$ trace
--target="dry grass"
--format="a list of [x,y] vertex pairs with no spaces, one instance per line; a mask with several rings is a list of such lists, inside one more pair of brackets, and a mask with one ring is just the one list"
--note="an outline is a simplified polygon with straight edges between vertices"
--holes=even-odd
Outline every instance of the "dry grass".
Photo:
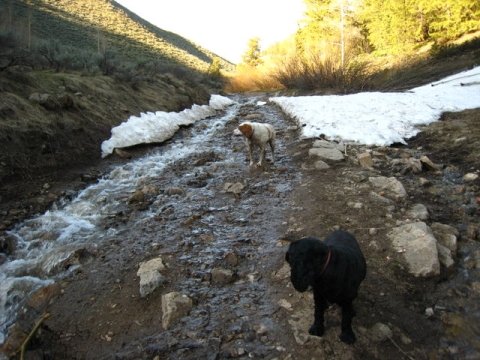
[[352,59],[346,59],[346,66],[342,70],[338,54],[333,53],[329,55],[314,53],[300,56],[292,52],[282,56],[272,57],[262,65],[251,70],[239,68],[236,73],[228,79],[228,91],[236,92],[253,91],[265,91],[273,89],[293,89],[308,93],[336,93],[343,94],[364,91],[403,91],[435,81],[454,73],[464,71],[480,64],[480,37],[467,39],[463,42],[450,44],[440,47],[432,47],[427,51],[415,54],[406,55],[401,58],[373,58],[366,55]]
[[224,87],[224,91],[231,93],[239,93],[253,91],[262,91],[286,88],[272,76],[270,72],[266,71],[262,66],[257,67],[239,66],[235,75],[226,75],[226,83]]

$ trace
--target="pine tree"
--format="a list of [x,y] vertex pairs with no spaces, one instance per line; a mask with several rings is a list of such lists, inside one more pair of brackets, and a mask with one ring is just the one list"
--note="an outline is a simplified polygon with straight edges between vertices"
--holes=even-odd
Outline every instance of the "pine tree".
[[260,40],[260,38],[259,37],[255,37],[250,39],[249,38],[247,51],[243,54],[242,59],[242,63],[243,63],[250,66],[255,67],[262,63],[261,58],[260,60],[261,49],[259,44]]

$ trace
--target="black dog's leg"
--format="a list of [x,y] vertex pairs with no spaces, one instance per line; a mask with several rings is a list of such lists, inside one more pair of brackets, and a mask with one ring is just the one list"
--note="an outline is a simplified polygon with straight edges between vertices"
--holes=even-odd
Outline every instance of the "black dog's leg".
[[340,340],[348,344],[352,344],[356,341],[356,337],[353,331],[351,326],[353,317],[355,316],[355,312],[352,303],[342,304],[342,317],[341,326],[342,332],[340,336]]
[[314,290],[314,301],[315,305],[314,316],[314,323],[309,330],[309,334],[317,336],[322,336],[325,330],[324,321],[324,313],[327,308],[328,304],[327,300],[319,292]]

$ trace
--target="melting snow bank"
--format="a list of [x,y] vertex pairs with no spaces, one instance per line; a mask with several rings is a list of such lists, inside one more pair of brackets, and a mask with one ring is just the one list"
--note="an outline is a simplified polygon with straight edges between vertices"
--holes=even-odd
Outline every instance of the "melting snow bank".
[[438,120],[441,114],[446,111],[460,111],[480,107],[480,66],[471,70],[448,77],[437,82],[413,89],[404,93],[389,93],[371,92],[348,95],[287,97],[275,97],[268,99],[281,107],[284,112],[295,118],[302,129],[302,136],[306,138],[313,138],[324,134],[329,139],[368,145],[388,146],[394,143],[402,143],[419,132],[415,125],[428,124]]
[[112,128],[112,135],[110,139],[103,142],[101,146],[102,154],[102,158],[111,154],[115,148],[122,148],[140,144],[153,143],[160,143],[172,137],[178,130],[182,126],[186,126],[194,124],[195,122],[215,115],[217,110],[221,110],[235,103],[229,98],[218,95],[212,95],[208,105],[193,105],[191,109],[186,109],[178,113],[158,111],[154,113],[150,112],[140,114],[140,117],[132,116],[125,122],[116,127]]

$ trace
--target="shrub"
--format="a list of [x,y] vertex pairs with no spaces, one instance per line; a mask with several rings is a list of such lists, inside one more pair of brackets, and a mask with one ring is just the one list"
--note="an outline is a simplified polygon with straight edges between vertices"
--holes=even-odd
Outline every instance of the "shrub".
[[0,71],[3,71],[11,67],[19,65],[31,66],[31,52],[25,49],[22,45],[19,37],[14,32],[8,31],[10,32],[0,32]]
[[453,56],[458,55],[466,51],[476,50],[480,49],[480,37],[476,37],[472,39],[460,44],[443,44],[443,45],[436,43],[431,47],[430,54],[437,59],[447,58]]

